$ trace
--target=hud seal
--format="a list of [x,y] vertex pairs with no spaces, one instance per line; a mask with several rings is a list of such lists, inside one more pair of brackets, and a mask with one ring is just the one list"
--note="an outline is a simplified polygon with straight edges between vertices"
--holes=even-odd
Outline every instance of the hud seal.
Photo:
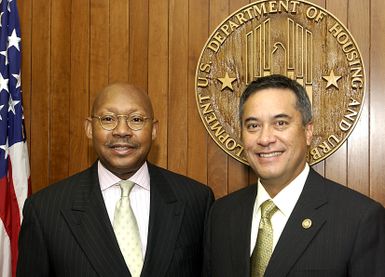
[[308,162],[313,165],[331,155],[344,143],[356,125],[362,109],[365,90],[365,74],[363,62],[357,44],[348,30],[336,17],[323,8],[305,1],[271,1],[265,0],[252,3],[233,13],[220,24],[210,36],[201,53],[196,70],[195,83],[196,101],[200,116],[209,134],[220,147],[234,158],[246,164],[243,146],[240,140],[240,129],[238,117],[239,98],[249,82],[258,77],[274,74],[282,74],[296,80],[304,86],[312,102],[314,121],[313,141],[309,151]]

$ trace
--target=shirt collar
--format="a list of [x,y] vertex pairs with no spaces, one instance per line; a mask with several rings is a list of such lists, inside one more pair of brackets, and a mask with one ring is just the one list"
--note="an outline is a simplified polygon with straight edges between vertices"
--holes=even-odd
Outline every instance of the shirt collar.
[[[306,163],[304,168],[300,174],[290,183],[284,188],[272,199],[274,203],[283,214],[284,216],[289,217],[295,206],[297,202],[305,184],[308,175],[310,170],[309,165]],[[271,198],[261,183],[259,178],[258,180],[258,191],[256,199],[256,203],[255,207],[258,209],[262,203]]]
[[[107,169],[105,168],[99,160],[98,163],[98,174],[100,186],[102,191],[106,190],[112,186],[116,185],[116,184],[122,180]],[[129,180],[135,183],[144,189],[150,191],[150,179],[147,162],[143,162],[145,163],[136,171],[134,175],[129,178]]]

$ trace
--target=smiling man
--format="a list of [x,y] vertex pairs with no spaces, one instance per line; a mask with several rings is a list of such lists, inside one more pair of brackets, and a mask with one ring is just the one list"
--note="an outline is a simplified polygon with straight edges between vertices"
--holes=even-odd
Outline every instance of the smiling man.
[[212,191],[208,187],[188,178],[158,167],[146,161],[153,141],[156,137],[159,122],[155,119],[150,100],[145,92],[129,84],[117,83],[108,86],[97,95],[93,105],[91,115],[85,122],[85,131],[88,138],[92,140],[93,147],[99,158],[97,162],[84,171],[52,185],[34,194],[25,203],[23,213],[24,217],[20,234],[17,276],[105,276],[160,277],[185,276],[195,277],[201,275],[203,256],[203,237],[204,223],[213,199]]
[[268,276],[272,277],[293,276],[357,276],[385,276],[385,209],[378,203],[365,196],[334,182],[324,178],[310,168],[306,161],[309,146],[311,142],[313,129],[311,105],[305,90],[299,83],[282,75],[272,75],[259,78],[249,84],[240,98],[240,119],[242,139],[247,159],[252,169],[259,176],[257,184],[249,186],[216,201],[211,210],[206,235],[206,275],[216,277],[245,277]]

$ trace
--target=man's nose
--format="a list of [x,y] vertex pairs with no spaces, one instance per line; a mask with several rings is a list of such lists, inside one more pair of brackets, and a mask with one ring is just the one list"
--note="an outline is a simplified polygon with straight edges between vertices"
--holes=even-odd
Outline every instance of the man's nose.
[[271,126],[263,126],[259,134],[259,135],[257,143],[263,146],[267,146],[270,144],[275,142],[276,140],[276,138],[274,130]]
[[133,131],[128,125],[127,122],[127,117],[118,117],[118,121],[117,125],[113,131],[113,134],[124,136],[125,135],[131,135]]

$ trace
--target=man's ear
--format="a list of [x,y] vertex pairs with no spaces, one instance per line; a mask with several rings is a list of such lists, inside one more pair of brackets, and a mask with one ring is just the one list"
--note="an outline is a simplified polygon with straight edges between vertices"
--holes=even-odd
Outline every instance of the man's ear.
[[87,117],[84,123],[85,132],[88,139],[92,139],[92,118],[88,117],[88,119]]
[[305,127],[305,133],[307,146],[310,146],[311,144],[312,139],[313,135],[313,122],[309,122]]
[[156,139],[158,130],[159,124],[158,120],[154,120],[153,124],[152,125],[152,140],[154,141]]

